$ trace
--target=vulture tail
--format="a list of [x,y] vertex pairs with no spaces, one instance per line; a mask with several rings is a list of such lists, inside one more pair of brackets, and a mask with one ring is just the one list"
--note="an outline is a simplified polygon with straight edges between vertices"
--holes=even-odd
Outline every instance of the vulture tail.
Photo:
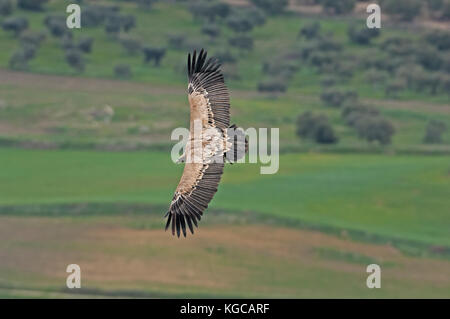
[[243,158],[248,151],[248,141],[242,128],[240,128],[233,124],[228,128],[227,132],[228,140],[232,145],[230,149],[224,155],[227,160],[231,163],[235,162],[240,159]]

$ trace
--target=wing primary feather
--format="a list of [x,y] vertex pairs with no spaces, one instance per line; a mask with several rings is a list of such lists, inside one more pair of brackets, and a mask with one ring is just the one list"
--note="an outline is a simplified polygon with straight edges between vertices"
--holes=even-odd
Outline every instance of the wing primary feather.
[[175,236],[176,221],[177,217],[174,213],[173,217],[172,226],[172,235]]
[[176,228],[177,236],[179,239],[180,235],[180,220],[181,216],[177,214],[175,215],[176,217]]
[[201,215],[188,206],[188,204],[185,205],[185,210],[191,215],[195,225],[198,227],[196,222],[197,220],[200,221],[201,219]]
[[180,208],[180,209],[183,213],[185,216],[186,221],[190,230],[193,235],[194,233],[194,231],[192,226],[192,222],[193,220],[196,225],[195,217],[187,209],[186,210],[184,205],[183,204]]
[[[209,57],[206,50],[203,48],[188,53],[187,64],[189,83],[188,90],[190,94],[202,94],[207,99],[208,107],[208,122],[210,126],[222,131],[225,131],[229,126],[229,109],[230,107],[228,91],[225,85],[223,75],[220,69],[221,64],[217,59]],[[181,233],[185,238],[188,232],[186,228],[193,234],[194,232],[194,226],[198,228],[198,221],[200,221],[203,213],[216,192],[223,172],[223,164],[212,164],[209,162],[199,171],[196,182],[192,184],[190,189],[184,190],[182,192],[176,191],[169,210],[166,214],[167,220],[165,228],[167,230],[171,226],[172,234],[180,237]]]
[[170,223],[172,219],[172,214],[168,212],[169,215],[168,216],[167,222],[165,227],[165,231],[167,231],[167,230],[170,225]]
[[196,216],[199,221],[201,220],[202,211],[200,210],[192,204],[187,200],[186,199],[185,203],[188,208],[189,206],[190,211],[192,211]]
[[202,49],[201,52],[201,56],[200,56],[198,64],[199,72],[204,68],[204,63],[207,57],[207,52]]
[[203,69],[204,68],[206,71],[207,69],[210,65],[213,60],[213,58],[209,58],[204,65]]
[[197,220],[194,214],[191,214],[192,221],[194,224],[197,229],[198,227]]

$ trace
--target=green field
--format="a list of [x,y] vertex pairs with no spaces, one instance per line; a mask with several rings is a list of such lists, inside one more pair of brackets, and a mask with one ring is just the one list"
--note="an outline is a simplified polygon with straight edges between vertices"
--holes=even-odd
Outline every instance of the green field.
[[[133,83],[114,80],[72,78],[11,72],[0,70],[0,99],[6,106],[0,109],[0,145],[40,144],[44,147],[103,149],[151,149],[163,147],[168,151],[174,143],[170,138],[171,131],[177,127],[186,127],[189,114],[185,86],[177,85]],[[289,93],[276,99],[271,99],[253,91],[232,89],[231,93],[232,121],[245,128],[251,127],[262,128],[280,127],[280,148],[282,152],[315,149],[337,152],[362,152],[437,153],[450,154],[450,129],[443,134],[443,144],[426,145],[422,143],[427,122],[432,119],[444,121],[450,128],[450,104],[426,104],[417,101],[379,100],[368,100],[393,122],[396,129],[392,144],[386,147],[380,147],[357,138],[353,129],[345,125],[340,115],[341,110],[324,106],[317,96]],[[295,121],[298,114],[308,110],[327,115],[340,138],[339,144],[333,145],[315,145],[304,140],[300,142],[295,133]],[[115,111],[111,121],[105,122],[94,118],[92,114],[100,111],[106,106],[110,106]]]
[[[448,190],[450,186],[448,157],[430,156],[345,155],[329,154],[291,154],[280,156],[280,172],[275,176],[259,174],[260,164],[244,164],[227,166],[220,189],[195,236],[180,241],[162,230],[164,213],[183,167],[170,162],[166,152],[97,152],[89,151],[0,149],[0,238],[0,256],[9,256],[0,263],[0,295],[7,297],[232,297],[448,297],[449,233]],[[82,266],[85,284],[78,296],[63,288],[65,266],[74,260]],[[378,262],[383,268],[383,290],[374,292],[364,287],[365,265]],[[170,269],[177,266],[181,258],[189,265],[174,278]]]

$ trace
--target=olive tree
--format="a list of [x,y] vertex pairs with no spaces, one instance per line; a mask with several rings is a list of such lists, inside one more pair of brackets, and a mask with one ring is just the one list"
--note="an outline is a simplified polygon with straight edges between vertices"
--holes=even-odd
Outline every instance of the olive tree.
[[317,143],[324,144],[332,144],[338,142],[338,139],[328,119],[325,115],[316,115],[309,111],[307,111],[298,116],[296,123],[296,133],[299,137],[307,139],[311,139]]
[[3,21],[2,26],[3,30],[11,32],[17,37],[21,34],[21,32],[28,28],[28,21],[26,18],[20,17],[8,17]]
[[446,124],[444,122],[437,120],[430,120],[427,125],[426,130],[426,132],[424,138],[424,143],[433,144],[442,143],[442,136],[446,130],[447,128]]

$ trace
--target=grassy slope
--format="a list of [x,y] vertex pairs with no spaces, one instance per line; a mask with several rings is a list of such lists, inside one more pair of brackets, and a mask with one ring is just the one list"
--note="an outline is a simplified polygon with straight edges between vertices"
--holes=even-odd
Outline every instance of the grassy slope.
[[[449,206],[448,190],[449,185],[449,157],[352,155],[293,154],[280,156],[280,172],[276,175],[259,175],[259,164],[247,164],[230,166],[226,169],[220,190],[210,207],[234,210],[248,210],[276,216],[288,217],[314,223],[367,231],[371,233],[435,244],[450,245],[450,239],[448,234]],[[1,149],[0,154],[0,179],[0,203],[4,205],[15,204],[91,202],[138,202],[166,205],[170,197],[183,168],[171,163],[168,153],[145,152],[112,153],[72,151],[36,151]]]

